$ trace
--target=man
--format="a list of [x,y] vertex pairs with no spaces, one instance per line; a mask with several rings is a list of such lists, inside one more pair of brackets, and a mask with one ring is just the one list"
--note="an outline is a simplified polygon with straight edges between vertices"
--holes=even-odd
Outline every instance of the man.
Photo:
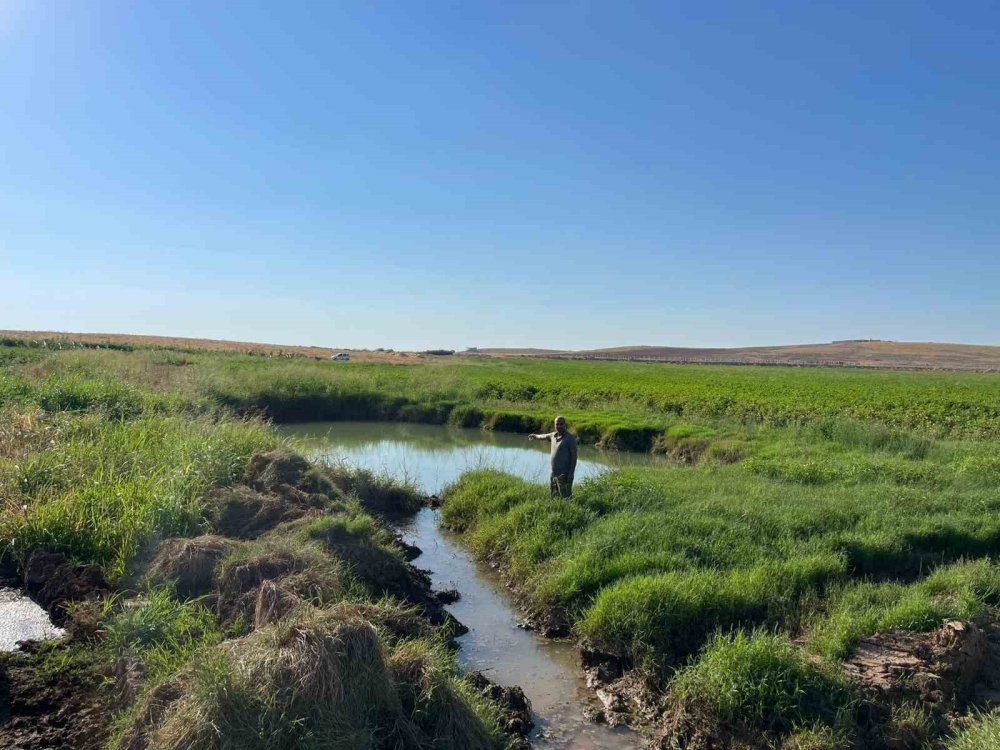
[[550,491],[552,496],[567,499],[571,497],[578,452],[576,439],[566,429],[567,425],[564,417],[558,415],[554,422],[555,431],[550,433],[534,433],[528,436],[528,440],[536,440],[549,439],[551,446],[550,462],[551,466]]

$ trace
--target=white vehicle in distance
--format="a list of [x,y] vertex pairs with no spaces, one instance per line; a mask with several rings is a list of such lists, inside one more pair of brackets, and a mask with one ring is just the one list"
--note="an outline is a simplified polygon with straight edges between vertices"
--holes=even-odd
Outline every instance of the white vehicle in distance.
[[331,356],[330,359],[334,361],[345,362],[350,361],[350,355],[345,352],[341,352]]

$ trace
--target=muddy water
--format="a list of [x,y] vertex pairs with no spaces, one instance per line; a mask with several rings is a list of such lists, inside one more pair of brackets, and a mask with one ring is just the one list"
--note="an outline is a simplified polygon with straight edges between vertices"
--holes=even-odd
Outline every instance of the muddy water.
[[63,630],[53,625],[45,611],[36,603],[16,590],[8,588],[0,588],[0,651],[12,651],[20,640],[43,640],[60,637],[64,634]]
[[[521,686],[532,703],[537,725],[531,738],[537,747],[559,750],[614,750],[641,747],[639,736],[627,730],[595,725],[584,719],[584,708],[595,705],[593,697],[584,684],[577,651],[570,642],[546,639],[519,627],[518,609],[491,570],[477,563],[461,544],[460,538],[439,528],[436,510],[424,509],[400,529],[407,541],[424,551],[414,564],[431,571],[435,589],[457,589],[463,597],[448,609],[471,630],[459,639],[461,661],[467,668],[482,671],[499,684]],[[286,428],[285,433],[297,437],[315,457],[346,460],[355,465],[413,480],[425,493],[437,493],[467,470],[484,466],[500,468],[535,482],[547,479],[547,450],[516,436],[432,426],[373,423],[317,423]],[[578,480],[622,464],[650,463],[656,459],[636,454],[612,455],[581,447]]]

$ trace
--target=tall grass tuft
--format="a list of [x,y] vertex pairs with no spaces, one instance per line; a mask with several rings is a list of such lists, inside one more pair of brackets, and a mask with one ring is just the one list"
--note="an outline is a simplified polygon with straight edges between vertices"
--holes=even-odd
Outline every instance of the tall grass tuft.
[[798,727],[821,725],[835,729],[854,725],[851,712],[858,698],[847,680],[834,666],[814,661],[782,635],[759,630],[748,634],[741,631],[730,635],[716,635],[708,644],[696,662],[678,673],[670,689],[671,699],[684,707],[686,711],[718,726],[738,726],[757,732],[787,733]]

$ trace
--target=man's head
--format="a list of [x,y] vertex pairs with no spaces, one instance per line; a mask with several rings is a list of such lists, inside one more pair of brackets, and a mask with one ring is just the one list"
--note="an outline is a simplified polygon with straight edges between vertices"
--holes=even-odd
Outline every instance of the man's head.
[[565,433],[567,424],[565,418],[562,416],[557,416],[554,421],[555,431],[560,434]]

